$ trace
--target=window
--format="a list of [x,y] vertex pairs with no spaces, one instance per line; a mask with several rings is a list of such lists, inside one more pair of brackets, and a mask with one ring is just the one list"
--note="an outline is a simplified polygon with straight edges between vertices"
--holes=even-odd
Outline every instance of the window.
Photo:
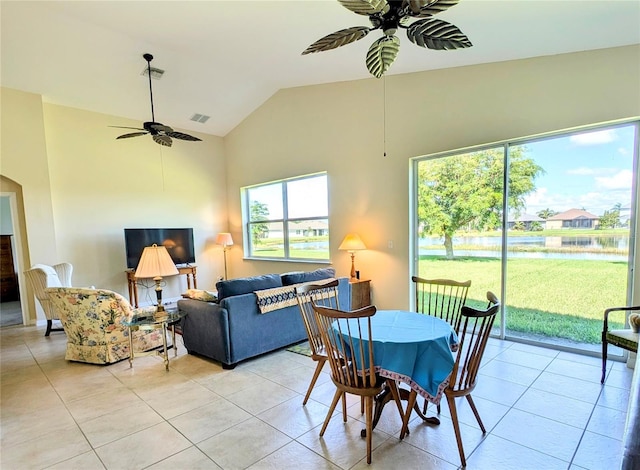
[[243,205],[243,217],[245,229],[246,250],[250,258],[285,260],[329,261],[329,234],[327,173],[323,173],[302,177],[294,178],[248,187],[242,189]]
[[[422,277],[473,280],[465,304],[478,308],[486,308],[486,291],[500,293],[503,309],[495,324],[501,337],[527,342],[541,342],[564,349],[600,354],[603,311],[612,305],[629,305],[631,288],[634,284],[634,263],[635,217],[638,198],[636,182],[639,153],[640,121],[632,121],[504,142],[500,145],[435,155],[415,160],[413,168],[413,232],[414,273]],[[621,315],[608,321],[623,329],[626,318]]]

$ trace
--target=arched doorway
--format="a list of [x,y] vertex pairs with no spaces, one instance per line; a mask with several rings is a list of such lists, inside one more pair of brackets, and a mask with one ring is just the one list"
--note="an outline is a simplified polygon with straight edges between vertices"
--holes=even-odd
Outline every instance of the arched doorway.
[[[30,324],[33,317],[29,313],[35,311],[35,304],[26,283],[23,273],[30,265],[26,232],[26,223],[24,208],[22,186],[16,182],[0,174],[0,200],[2,204],[1,229],[3,235],[10,235],[11,255],[17,292],[16,299],[8,301],[7,305],[11,304],[9,308],[3,309],[0,302],[0,321],[2,315],[1,310],[5,311],[10,319],[7,325],[2,322],[2,326],[9,326],[9,324]],[[13,299],[13,294],[8,298]]]

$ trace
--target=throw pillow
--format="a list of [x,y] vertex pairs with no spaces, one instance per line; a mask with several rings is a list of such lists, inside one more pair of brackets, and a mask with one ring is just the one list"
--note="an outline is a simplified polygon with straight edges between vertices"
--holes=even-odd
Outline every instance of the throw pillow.
[[282,274],[282,285],[286,286],[290,285],[297,284],[326,279],[333,278],[335,277],[335,268],[331,267],[332,268],[322,268],[309,272],[290,273]]
[[632,313],[629,317],[629,323],[632,330],[637,333],[640,332],[640,314],[636,313]]
[[216,302],[218,299],[216,293],[204,290],[192,289],[188,289],[181,297],[186,298],[208,302]]
[[220,281],[215,285],[218,292],[218,299],[221,300],[228,297],[233,296],[251,293],[255,291],[279,287],[283,286],[280,275],[276,274],[268,274],[266,275]]

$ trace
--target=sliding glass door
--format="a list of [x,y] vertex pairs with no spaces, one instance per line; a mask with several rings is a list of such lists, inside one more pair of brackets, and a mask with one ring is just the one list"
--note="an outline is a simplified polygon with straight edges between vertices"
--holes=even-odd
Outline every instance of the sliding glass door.
[[[524,141],[506,142],[496,147],[477,149],[472,152],[445,154],[416,160],[413,168],[415,185],[415,273],[426,278],[447,278],[472,281],[468,304],[485,306],[485,292],[490,289],[502,299],[504,308],[495,331],[502,336],[556,345],[564,348],[599,351],[603,310],[611,306],[628,304],[630,298],[633,222],[635,211],[635,163],[638,159],[637,122]],[[624,318],[620,317],[614,320],[622,326]]]

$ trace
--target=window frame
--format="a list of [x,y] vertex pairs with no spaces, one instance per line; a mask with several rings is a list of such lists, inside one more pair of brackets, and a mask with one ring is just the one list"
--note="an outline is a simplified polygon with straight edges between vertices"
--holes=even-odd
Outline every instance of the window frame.
[[[329,220],[329,188],[327,171],[320,172],[287,178],[241,187],[242,216],[245,259],[269,261],[300,262],[310,262],[318,264],[330,264],[330,238],[331,234]],[[325,178],[327,200],[326,205],[327,209],[326,215],[303,217],[289,217],[288,183],[319,177]],[[290,231],[295,231],[295,228],[289,228],[291,224],[308,221],[315,221],[317,220],[326,221],[327,243],[326,258],[300,258],[291,256],[290,237]],[[282,217],[268,219],[261,221],[251,221],[251,203],[250,196],[251,190],[258,188],[278,185],[281,187],[282,201]],[[252,241],[251,226],[258,223],[275,224],[282,224],[283,257],[255,256],[255,248]]]

